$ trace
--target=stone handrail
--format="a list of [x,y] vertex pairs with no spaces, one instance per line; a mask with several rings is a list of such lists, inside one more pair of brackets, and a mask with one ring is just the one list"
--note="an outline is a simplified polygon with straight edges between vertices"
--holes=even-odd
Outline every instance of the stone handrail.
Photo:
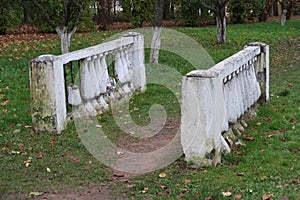
[[230,148],[223,137],[222,132],[229,130],[229,124],[233,124],[260,98],[264,98],[267,102],[269,99],[269,46],[262,43],[251,43],[242,50],[207,70],[198,70],[192,71],[183,77],[182,90],[182,97],[181,142],[186,160],[191,160],[200,165],[206,165],[217,164],[220,160],[221,152],[229,152]]
[[[30,83],[31,101],[32,119],[34,130],[58,131],[59,132],[64,129],[66,118],[67,120],[67,103],[71,104],[74,108],[87,111],[91,115],[95,115],[107,108],[107,104],[111,101],[116,99],[120,100],[128,97],[136,90],[144,90],[146,86],[144,59],[144,39],[141,34],[130,32],[115,40],[87,48],[57,56],[53,55],[42,55],[30,61]],[[64,65],[74,61],[81,61],[80,68],[78,73],[79,81],[68,86],[65,85]],[[115,77],[111,77],[108,72],[108,67],[106,57],[111,54],[114,58],[113,68]]]

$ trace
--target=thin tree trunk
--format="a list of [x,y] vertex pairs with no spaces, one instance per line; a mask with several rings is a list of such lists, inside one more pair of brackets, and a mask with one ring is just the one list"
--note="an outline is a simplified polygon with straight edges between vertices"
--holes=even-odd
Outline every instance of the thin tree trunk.
[[220,44],[225,44],[226,42],[226,17],[216,16],[217,32],[217,43]]
[[64,27],[56,27],[56,31],[61,41],[61,50],[62,54],[68,53],[70,48],[70,43],[72,35],[74,34],[77,28],[78,27],[74,27],[74,29],[70,32],[69,33],[67,27],[63,26]]
[[24,0],[23,3],[23,9],[24,19],[24,23],[27,24],[31,23],[31,13],[30,2],[28,0]]
[[150,53],[149,62],[152,63],[158,64],[159,55],[159,51],[161,46],[161,40],[162,24],[163,14],[164,0],[156,0],[155,4],[154,13],[153,29],[153,33],[151,45],[151,49]]
[[161,37],[162,27],[153,27],[153,35],[151,45],[151,50],[150,55],[149,62],[152,63],[158,64],[159,55],[159,51],[161,47]]

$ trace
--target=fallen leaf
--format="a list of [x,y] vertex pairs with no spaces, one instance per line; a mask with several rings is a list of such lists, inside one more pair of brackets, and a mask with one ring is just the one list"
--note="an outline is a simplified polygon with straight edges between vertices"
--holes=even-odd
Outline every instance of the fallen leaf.
[[290,200],[290,198],[286,196],[284,196],[280,198],[282,199],[280,200]]
[[166,177],[166,174],[165,173],[161,173],[160,172],[159,177],[162,178]]
[[290,122],[295,124],[299,122],[294,118],[292,118],[291,117]]
[[234,198],[239,199],[240,199],[242,198],[242,194],[236,194],[235,193]]
[[24,147],[24,144],[23,143],[19,143],[18,146],[20,147]]
[[244,138],[247,140],[245,141],[253,141],[257,139],[250,137],[249,137]]
[[39,196],[43,194],[44,193],[38,192],[30,192],[29,195],[32,196]]
[[293,178],[291,181],[294,183],[300,183],[300,178]]
[[228,197],[232,195],[232,193],[228,191],[229,192],[222,192],[222,194],[224,197]]
[[42,153],[38,153],[37,155],[36,153],[36,158],[38,158],[38,159],[43,157],[43,154]]
[[148,192],[149,188],[147,187],[146,187],[140,192],[144,194]]
[[79,159],[75,157],[72,159],[73,164],[74,163],[76,163],[80,162],[80,159]]
[[190,183],[191,181],[191,179],[185,179],[185,183]]
[[237,173],[237,176],[244,176],[244,174],[242,173]]
[[262,200],[269,200],[273,197],[275,196],[272,194],[265,194],[262,196]]
[[168,187],[164,185],[160,185],[159,188],[163,190],[167,189]]
[[21,129],[17,129],[12,132],[16,134],[23,132],[22,131]]
[[113,176],[116,177],[125,177],[125,175],[123,174],[114,173]]
[[47,167],[46,170],[49,174],[51,171],[51,169]]
[[185,195],[181,192],[180,194],[176,196],[176,199],[181,199],[185,197]]
[[286,140],[286,139],[282,137],[283,138],[279,138],[280,141],[285,142]]
[[290,84],[292,83],[288,84],[288,87],[293,87],[294,85],[295,84]]
[[125,188],[130,189],[136,186],[136,184],[127,184],[125,187]]
[[93,190],[89,190],[88,193],[91,194],[95,194],[100,192],[100,190],[96,189],[91,189]]
[[18,151],[11,151],[11,154],[20,154],[22,152]]
[[85,168],[86,170],[90,170],[91,168],[91,166],[86,166]]
[[0,104],[3,106],[7,106],[9,102],[8,98],[7,100],[4,101]]
[[6,145],[6,147],[9,147],[13,145],[13,143],[12,142],[8,142]]
[[200,200],[213,200],[215,199],[211,196],[209,197],[207,197]]

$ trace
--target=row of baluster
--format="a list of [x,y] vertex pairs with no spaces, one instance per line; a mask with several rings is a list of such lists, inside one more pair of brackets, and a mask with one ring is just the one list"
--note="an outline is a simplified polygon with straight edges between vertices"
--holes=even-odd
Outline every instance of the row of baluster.
[[[80,105],[83,101],[88,102],[112,91],[118,86],[122,86],[127,92],[131,90],[128,86],[132,76],[132,68],[131,59],[129,55],[129,47],[123,47],[116,50],[98,55],[94,55],[84,59],[82,62],[82,66],[81,68],[79,78],[80,76],[80,87],[73,85],[68,86],[68,103],[75,106]],[[115,78],[110,76],[108,70],[107,60],[106,59],[107,55],[113,55],[114,59],[114,66],[113,66]]]
[[261,94],[259,83],[256,76],[255,69],[255,62],[257,62],[257,58],[255,58],[239,68],[239,69],[229,75],[223,79],[226,107],[226,114],[228,122],[235,123],[240,116],[257,101]]

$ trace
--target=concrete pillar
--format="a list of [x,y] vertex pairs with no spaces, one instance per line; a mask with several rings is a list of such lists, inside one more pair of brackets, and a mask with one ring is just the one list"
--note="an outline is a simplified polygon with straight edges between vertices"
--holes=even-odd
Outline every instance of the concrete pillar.
[[30,61],[30,84],[31,102],[32,120],[33,126],[36,131],[49,131],[60,132],[63,128],[66,117],[66,111],[65,88],[63,66],[61,62],[56,56],[50,55],[44,55]]

